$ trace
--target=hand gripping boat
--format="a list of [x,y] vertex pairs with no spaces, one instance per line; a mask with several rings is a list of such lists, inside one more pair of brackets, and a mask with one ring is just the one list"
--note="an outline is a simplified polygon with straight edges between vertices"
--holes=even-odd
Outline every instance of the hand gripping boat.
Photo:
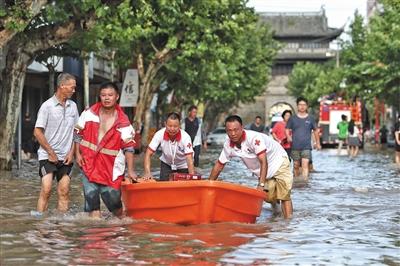
[[195,224],[225,222],[233,222],[254,223],[256,219],[260,214],[265,196],[265,193],[258,190],[240,185],[218,181],[201,180],[173,181],[139,183],[122,185],[122,199],[126,209],[127,215],[135,219],[152,219],[158,221],[188,225]]

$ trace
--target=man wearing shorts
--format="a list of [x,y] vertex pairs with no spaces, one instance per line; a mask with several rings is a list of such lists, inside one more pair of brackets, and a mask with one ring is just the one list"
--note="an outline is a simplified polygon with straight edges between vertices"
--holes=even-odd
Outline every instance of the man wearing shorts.
[[301,164],[303,178],[308,179],[309,175],[309,163],[311,158],[312,144],[311,146],[312,133],[314,134],[315,144],[316,149],[321,149],[319,135],[317,126],[315,121],[313,117],[307,113],[308,103],[306,99],[302,97],[299,97],[296,102],[297,103],[298,113],[290,118],[286,126],[286,135],[289,142],[292,142],[292,158],[294,161],[294,176],[296,177],[300,175],[300,171],[299,169]]
[[85,201],[84,212],[88,212],[90,217],[101,218],[100,207],[100,196],[108,210],[118,217],[123,217],[123,212],[121,198],[121,185],[124,179],[125,173],[125,160],[128,167],[128,182],[135,181],[137,177],[134,168],[134,130],[128,118],[121,108],[117,103],[119,96],[118,86],[113,83],[109,82],[101,85],[99,91],[99,95],[100,101],[89,108],[82,113],[75,128],[75,149],[76,161],[81,168],[83,173],[83,185]]
[[290,170],[290,163],[287,154],[280,144],[267,135],[250,130],[244,130],[242,123],[242,119],[236,115],[231,115],[225,119],[225,127],[229,138],[225,142],[222,151],[209,176],[209,180],[216,180],[227,162],[234,157],[240,157],[249,170],[258,178],[258,182],[257,189],[262,190],[267,192],[265,200],[273,205],[280,201],[282,204],[282,211],[285,218],[291,218],[293,211],[291,196],[291,191],[293,180],[292,174]]
[[48,209],[48,203],[51,193],[52,181],[55,177],[58,183],[57,189],[58,197],[58,211],[65,212],[68,210],[69,198],[70,175],[73,163],[73,128],[79,116],[76,104],[69,98],[74,94],[76,87],[76,81],[74,76],[67,73],[63,73],[58,76],[56,93],[49,99],[42,104],[39,110],[34,130],[34,135],[41,147],[38,149],[39,169],[39,174],[41,178],[41,190],[37,205],[37,211],[34,215],[40,215]]

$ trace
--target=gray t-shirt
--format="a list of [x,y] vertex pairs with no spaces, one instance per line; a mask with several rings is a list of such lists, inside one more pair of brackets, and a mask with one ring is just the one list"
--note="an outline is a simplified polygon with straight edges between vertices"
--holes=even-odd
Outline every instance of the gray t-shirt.
[[305,118],[301,118],[294,114],[287,123],[286,128],[292,130],[292,138],[293,140],[291,149],[296,150],[312,150],[311,141],[311,136],[312,130],[315,130],[317,128],[315,120],[313,116],[309,115]]
[[[68,99],[64,107],[60,104],[55,95],[43,103],[40,108],[37,117],[35,127],[44,129],[45,138],[56,154],[59,160],[64,160],[71,148],[73,140],[73,132],[75,124],[77,124],[79,116],[76,104],[71,100]],[[38,151],[38,159],[43,160],[48,159],[48,154],[41,146]]]

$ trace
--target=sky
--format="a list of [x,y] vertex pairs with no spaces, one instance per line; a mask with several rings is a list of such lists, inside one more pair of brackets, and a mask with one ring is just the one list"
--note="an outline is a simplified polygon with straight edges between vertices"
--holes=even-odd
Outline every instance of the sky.
[[367,0],[248,0],[247,6],[255,8],[256,12],[305,12],[309,11],[313,12],[320,11],[322,5],[324,7],[328,21],[328,27],[340,28],[345,24],[347,29],[354,16],[354,12],[358,9],[359,13],[364,17],[366,16]]

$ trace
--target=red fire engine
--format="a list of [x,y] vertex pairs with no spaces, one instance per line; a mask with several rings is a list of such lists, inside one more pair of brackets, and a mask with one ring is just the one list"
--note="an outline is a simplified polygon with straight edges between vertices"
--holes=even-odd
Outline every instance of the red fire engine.
[[341,120],[341,115],[346,115],[348,123],[352,119],[354,120],[356,125],[361,127],[362,121],[362,107],[361,102],[357,100],[351,104],[349,104],[339,98],[340,99],[335,100],[323,99],[320,101],[319,118],[319,123],[320,137],[321,145],[334,145],[338,143],[338,132],[337,125]]

